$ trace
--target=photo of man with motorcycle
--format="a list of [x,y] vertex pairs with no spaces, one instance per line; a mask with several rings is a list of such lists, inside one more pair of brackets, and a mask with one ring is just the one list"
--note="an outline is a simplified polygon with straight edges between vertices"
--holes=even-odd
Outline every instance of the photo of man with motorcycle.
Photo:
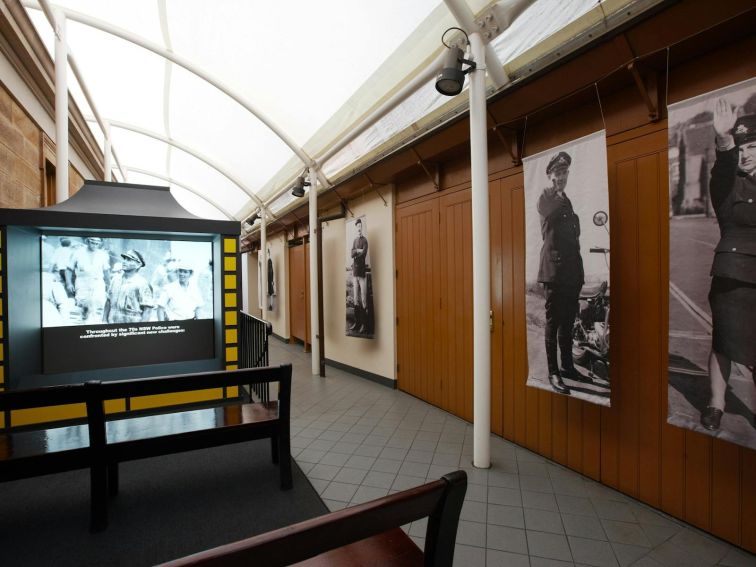
[[756,78],[676,103],[669,107],[670,254],[669,311],[668,423],[693,430],[756,449],[756,320],[753,315],[756,305]]
[[528,345],[528,385],[606,406],[610,405],[609,357],[609,269],[608,190],[605,131],[601,131],[525,158],[526,241],[526,313]]

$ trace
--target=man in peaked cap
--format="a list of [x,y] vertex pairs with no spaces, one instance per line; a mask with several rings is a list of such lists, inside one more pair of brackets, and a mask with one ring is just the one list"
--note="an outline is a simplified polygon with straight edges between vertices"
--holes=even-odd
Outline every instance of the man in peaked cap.
[[[725,395],[733,361],[749,367],[756,388],[756,321],[753,316],[756,306],[756,114],[738,116],[728,100],[721,98],[716,101],[713,115],[716,149],[716,158],[710,177],[710,196],[720,229],[720,240],[716,247],[711,272],[712,278],[709,299],[712,315],[712,344],[709,360],[710,399],[700,416],[701,423],[707,430],[718,430],[725,410]],[[756,398],[756,391],[752,390],[750,395]]]
[[155,305],[152,288],[145,278],[138,273],[146,264],[142,254],[138,251],[133,249],[121,253],[122,265],[122,271],[112,278],[108,291],[108,297],[104,309],[104,321],[108,323],[134,323],[147,321],[151,319]]
[[[546,172],[551,185],[544,189],[538,200],[537,209],[539,213],[543,243],[540,254],[538,281],[544,286],[546,315],[545,344],[548,367],[548,380],[555,392],[568,395],[572,392],[563,382],[562,377],[578,380],[582,377],[574,367],[572,357],[572,332],[581,288],[584,282],[584,274],[579,240],[580,232],[579,220],[565,191],[572,159],[568,153],[561,151],[549,159]],[[558,364],[557,347],[560,351],[562,366],[561,372]]]

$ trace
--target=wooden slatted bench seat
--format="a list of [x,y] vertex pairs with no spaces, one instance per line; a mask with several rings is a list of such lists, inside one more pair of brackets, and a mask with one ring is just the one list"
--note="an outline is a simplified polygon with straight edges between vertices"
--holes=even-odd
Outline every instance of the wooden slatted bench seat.
[[[118,466],[121,462],[266,438],[271,440],[272,461],[279,466],[281,489],[292,488],[290,437],[291,364],[282,366],[105,382],[98,381],[0,393],[0,412],[81,403],[86,409],[86,423],[71,425],[44,424],[16,429],[0,430],[0,482],[85,468],[90,468],[91,489],[91,530],[96,531],[106,528],[108,498],[118,492]],[[222,405],[189,410],[173,407],[151,409],[149,415],[105,414],[105,401],[112,400],[247,385],[261,385],[279,382],[278,400],[259,403],[222,401]]]
[[[457,528],[467,484],[467,477],[465,471],[456,471],[430,483],[352,507],[166,563],[161,567],[236,567],[255,565],[270,567],[281,567],[295,564],[301,567],[322,567],[399,566],[452,567]],[[420,550],[402,530],[401,526],[428,516],[424,550]]]
[[[8,481],[90,467],[89,440],[87,425],[65,425],[48,423],[29,426],[14,430],[0,430],[0,481]],[[0,393],[0,412],[4,412],[73,404],[85,404],[87,400],[87,393],[83,384],[74,384]]]
[[[291,364],[282,366],[119,381],[86,383],[89,433],[91,442],[92,530],[97,531],[106,528],[108,495],[115,495],[118,490],[118,464],[122,462],[266,438],[270,438],[273,464],[278,464],[281,488],[289,490],[292,486],[290,446],[290,416]],[[108,400],[237,386],[279,382],[279,400],[262,403],[231,403],[216,407],[184,411],[169,407],[147,416],[131,416],[106,419],[103,403]]]

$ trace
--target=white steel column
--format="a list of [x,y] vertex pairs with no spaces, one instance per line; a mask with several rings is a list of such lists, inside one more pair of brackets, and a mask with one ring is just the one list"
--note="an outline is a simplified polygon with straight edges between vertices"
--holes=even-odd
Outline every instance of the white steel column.
[[112,174],[112,170],[111,155],[112,151],[110,133],[110,125],[106,123],[106,128],[104,133],[105,137],[104,148],[104,181],[109,182],[111,181]]
[[319,341],[323,339],[318,335],[319,331],[318,302],[319,297],[318,274],[318,233],[319,227],[317,209],[317,184],[318,180],[315,167],[311,167],[309,171],[310,186],[309,191],[309,214],[310,248],[309,268],[310,278],[310,303],[311,353],[312,375],[320,375],[320,354]]
[[489,222],[488,166],[485,85],[486,70],[485,49],[482,39],[478,33],[471,33],[470,38],[473,59],[477,69],[470,74],[470,128],[471,150],[473,282],[473,334],[474,346],[473,355],[474,405],[473,423],[474,429],[473,466],[487,469],[490,465],[490,389],[491,356],[490,315],[490,255]]
[[54,13],[56,26],[55,33],[55,106],[56,140],[56,202],[59,203],[67,199],[69,195],[68,186],[68,119],[67,56],[66,21],[64,14],[57,9]]
[[260,211],[261,223],[260,233],[261,237],[261,247],[263,259],[261,268],[262,272],[261,277],[261,284],[263,288],[262,296],[263,298],[261,314],[261,319],[267,320],[267,314],[269,297],[268,296],[268,266],[267,243],[267,217],[265,209],[262,207]]

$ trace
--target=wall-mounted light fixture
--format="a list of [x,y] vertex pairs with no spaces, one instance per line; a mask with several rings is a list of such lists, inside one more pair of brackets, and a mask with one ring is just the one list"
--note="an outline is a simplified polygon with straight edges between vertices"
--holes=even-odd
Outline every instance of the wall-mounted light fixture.
[[296,181],[291,193],[294,197],[300,198],[304,196],[304,187],[310,186],[310,182],[306,181],[305,180],[304,176],[299,176]]
[[[464,84],[465,75],[476,69],[476,65],[474,61],[465,59],[463,50],[455,45],[449,45],[443,40],[447,33],[452,30],[457,30],[463,33],[466,41],[469,46],[469,39],[466,33],[460,28],[453,27],[446,30],[442,36],[441,41],[448,50],[444,59],[443,68],[437,76],[435,86],[436,90],[441,94],[447,96],[455,96],[461,92]],[[466,69],[462,70],[462,64],[469,65]]]

